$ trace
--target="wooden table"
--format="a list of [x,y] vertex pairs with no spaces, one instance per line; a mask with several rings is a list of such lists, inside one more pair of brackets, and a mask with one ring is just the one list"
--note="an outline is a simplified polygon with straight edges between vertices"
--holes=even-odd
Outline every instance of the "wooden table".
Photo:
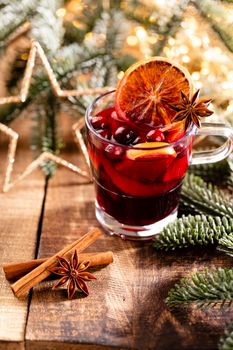
[[[1,270],[0,281],[0,349],[52,350],[57,349],[86,349],[146,349],[166,350],[185,349],[217,349],[218,340],[226,325],[233,317],[232,310],[207,309],[203,310],[193,307],[186,309],[169,310],[164,302],[168,290],[183,276],[205,267],[232,266],[232,259],[219,253],[214,249],[205,249],[185,250],[175,253],[155,252],[149,243],[123,241],[119,238],[106,235],[90,247],[89,251],[114,250],[114,264],[94,272],[98,280],[89,284],[90,296],[68,301],[63,290],[51,290],[51,281],[47,281],[34,288],[28,297],[19,300],[15,298]],[[0,235],[1,239],[0,252],[0,264],[39,257],[47,257],[86,232],[92,226],[98,225],[94,213],[94,194],[93,185],[83,185],[81,178],[64,168],[59,168],[55,176],[46,182],[40,170],[36,171],[6,194],[0,194]],[[14,174],[20,173],[31,160],[31,153],[28,146],[28,125],[22,128],[21,121],[17,121],[15,127],[20,127],[20,143],[15,165]],[[71,141],[66,147],[67,153],[62,155],[81,165],[81,157],[77,155],[77,150]],[[6,141],[1,137],[0,151],[1,167],[6,159]],[[4,175],[1,169],[1,181]]]

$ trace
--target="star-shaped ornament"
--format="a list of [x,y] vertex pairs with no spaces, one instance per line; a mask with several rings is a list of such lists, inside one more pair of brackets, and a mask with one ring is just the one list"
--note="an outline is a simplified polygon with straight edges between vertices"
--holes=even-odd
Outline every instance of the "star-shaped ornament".
[[[57,164],[61,165],[85,178],[90,182],[89,161],[85,145],[81,131],[80,131],[84,124],[84,118],[72,126],[75,142],[80,146],[87,165],[87,170],[83,170],[76,165],[64,159],[49,152],[43,152],[33,161],[29,164],[21,174],[17,176],[15,180],[11,182],[11,176],[13,171],[16,151],[19,135],[10,128],[1,123],[0,124],[0,132],[6,133],[11,138],[8,148],[8,160],[5,178],[3,188],[3,192],[10,190],[13,186],[33,172],[37,168],[43,165],[44,161],[51,160]],[[81,90],[62,90],[58,82],[50,64],[40,44],[36,41],[32,40],[31,46],[27,63],[20,91],[18,95],[14,96],[0,97],[0,105],[15,103],[21,103],[25,102],[28,96],[30,86],[32,78],[32,75],[36,60],[37,54],[41,60],[49,79],[54,95],[60,98],[75,97],[86,95],[94,95],[106,92],[112,89],[112,87],[94,88],[93,89],[89,88]]]

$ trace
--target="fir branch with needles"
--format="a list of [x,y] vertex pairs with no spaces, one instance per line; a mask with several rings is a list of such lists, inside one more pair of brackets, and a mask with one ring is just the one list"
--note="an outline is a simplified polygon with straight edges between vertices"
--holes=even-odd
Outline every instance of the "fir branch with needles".
[[197,176],[188,173],[186,176],[182,186],[181,197],[181,201],[184,205],[189,207],[190,209],[194,208],[199,211],[199,213],[214,215],[225,216],[229,218],[233,218],[233,203],[229,196],[226,193],[210,183],[206,183],[203,179]]
[[62,19],[57,16],[56,12],[59,8],[63,6],[64,1],[60,0],[50,0],[49,2],[46,0],[41,0],[38,5],[35,13],[31,19],[31,27],[30,36],[34,39],[38,40],[43,48],[47,54],[51,55],[55,55],[60,48],[61,44],[62,44],[64,32]]
[[27,20],[32,14],[36,12],[37,7],[40,2],[40,0],[25,0],[17,1],[19,0],[8,1],[7,3],[2,9],[1,7],[0,16],[0,41],[2,41],[6,39],[8,35],[10,35],[16,28]]
[[218,349],[221,350],[232,350],[233,348],[233,326],[232,323],[228,330],[226,330],[224,336],[220,338],[219,346]]
[[154,248],[158,250],[171,250],[190,247],[193,246],[205,246],[210,244],[214,244],[218,243],[221,238],[232,233],[233,236],[233,218],[223,217],[218,217],[202,215],[189,215],[187,216],[183,216],[175,221],[174,223],[170,224],[164,228],[162,232],[156,237],[153,243]]
[[189,168],[189,172],[197,176],[198,176],[202,177],[205,181],[221,185],[221,186],[226,185],[230,190],[232,179],[232,171],[233,167],[232,160],[228,158],[216,163],[205,164],[195,165],[191,165]]
[[189,277],[182,278],[174,287],[170,290],[166,299],[166,303],[171,307],[176,307],[180,305],[186,305],[192,303],[198,304],[199,306],[210,305],[212,306],[217,304],[221,306],[225,304],[231,304],[233,300],[233,269],[223,268],[216,268],[218,269],[209,270],[207,269],[203,272],[195,272]]
[[219,243],[218,250],[223,252],[233,257],[233,233],[232,233],[228,235],[225,235],[220,239],[218,243]]
[[203,0],[201,1],[197,0],[193,0],[193,3],[197,8],[203,17],[208,20],[212,27],[224,43],[229,50],[233,52],[233,39],[232,35],[233,27],[233,23],[226,20],[226,10],[221,2],[212,1],[210,0]]

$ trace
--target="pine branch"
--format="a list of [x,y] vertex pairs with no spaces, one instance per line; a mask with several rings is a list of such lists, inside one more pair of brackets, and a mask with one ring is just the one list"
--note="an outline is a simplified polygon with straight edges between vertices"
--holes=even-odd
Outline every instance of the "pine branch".
[[206,181],[208,181],[216,184],[223,185],[231,186],[232,178],[231,180],[232,174],[232,167],[233,169],[232,160],[229,158],[222,161],[215,163],[196,165],[191,165],[189,168],[189,172],[197,176],[203,177],[202,178]]
[[[72,88],[78,89],[102,87],[107,86],[115,86],[117,77],[117,72],[115,69],[115,63],[113,59],[107,55],[103,55],[98,57],[91,62],[93,65],[92,70],[91,77],[88,81],[81,84],[78,81],[77,85],[72,86]],[[73,97],[68,99],[73,104],[73,108],[79,112],[79,115],[84,115],[87,108],[90,104],[94,100],[95,96],[82,96],[78,98]]]
[[26,21],[28,17],[30,17],[35,10],[37,6],[40,2],[40,0],[25,0],[17,1],[19,0],[15,0],[10,2],[0,10],[0,40],[5,40],[7,36],[13,32],[17,27]]
[[202,306],[205,305],[211,305],[220,304],[221,306],[227,303],[232,303],[233,297],[233,269],[221,268],[211,270],[206,270],[203,272],[199,272],[193,273],[190,277],[182,278],[179,283],[174,286],[169,292],[167,297],[166,302],[169,306],[176,307],[182,304],[196,303]]
[[[233,330],[229,330],[225,332],[225,336],[221,337],[218,349],[221,350],[232,350],[233,348]],[[233,328],[231,327],[230,327],[231,329]]]
[[103,12],[103,1],[101,0],[96,0],[91,2],[91,6],[84,6],[84,7],[80,14],[74,19],[74,23],[80,23],[80,28],[75,26],[71,22],[65,21],[64,25],[66,30],[65,33],[65,39],[66,43],[76,42],[80,43],[82,42],[84,38],[86,33],[88,33],[92,32],[96,22],[100,17]]
[[[161,7],[147,3],[150,5],[147,6],[139,1],[133,2],[131,7],[130,5],[126,11],[126,16],[132,21],[136,22],[140,24],[148,31],[155,34],[160,36],[160,40],[153,46],[152,56],[160,54],[166,44],[169,37],[174,36],[179,28],[180,28],[180,24],[183,18],[184,12],[187,7],[189,0],[182,0],[177,2],[175,7],[172,3],[167,3],[166,11],[161,10]],[[147,9],[148,15],[142,17],[142,13],[145,13],[145,9]],[[151,20],[151,16],[153,19],[153,15],[157,20]]]
[[218,245],[217,249],[233,257],[233,233],[232,233],[229,235],[223,236],[219,241],[219,247]]
[[198,0],[194,0],[193,2],[200,12],[202,16],[206,18],[210,23],[212,27],[219,36],[226,46],[230,51],[233,51],[233,36],[232,38],[233,25],[232,21],[227,19],[226,14],[226,10],[224,7],[224,5],[218,2],[209,0],[202,0],[201,2]]
[[64,1],[60,0],[51,0],[49,1],[45,0],[41,0],[38,6],[34,15],[31,19],[31,37],[38,40],[42,46],[45,51],[50,54],[56,55],[57,51],[60,47],[63,39],[64,32],[62,24],[62,19],[57,16],[56,13],[57,9],[63,6]]
[[191,208],[196,208],[199,212],[204,214],[224,216],[231,218],[233,217],[233,204],[231,199],[222,191],[217,187],[209,183],[207,183],[199,177],[192,174],[187,174],[183,183],[181,194],[181,202],[185,205]]
[[186,248],[192,246],[200,245],[217,244],[224,235],[233,234],[233,218],[230,219],[226,217],[215,217],[203,215],[190,215],[186,216],[182,216],[182,218],[178,219],[173,223],[164,228],[162,232],[155,239],[153,245],[155,249],[162,250],[173,250],[179,248]]

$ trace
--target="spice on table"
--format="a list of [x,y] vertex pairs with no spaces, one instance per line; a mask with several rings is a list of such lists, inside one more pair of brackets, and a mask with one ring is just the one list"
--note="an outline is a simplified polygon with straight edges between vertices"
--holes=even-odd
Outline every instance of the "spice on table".
[[88,289],[85,281],[89,281],[93,279],[96,279],[95,276],[85,270],[89,267],[90,263],[89,261],[79,262],[77,251],[76,249],[70,260],[57,256],[58,261],[60,266],[50,268],[49,271],[57,275],[62,276],[59,280],[53,287],[53,289],[60,287],[67,284],[67,289],[68,299],[72,299],[76,290],[78,289],[87,295],[89,295]]
[[81,252],[96,241],[102,234],[102,231],[97,228],[93,228],[85,235],[79,239],[74,242],[70,244],[50,258],[27,274],[11,285],[12,291],[14,292],[15,296],[19,297],[23,296],[33,287],[48,277],[52,273],[48,269],[57,265],[57,256],[62,256],[62,257],[76,249],[78,253]]
[[[9,280],[16,280],[27,274],[38,266],[45,262],[49,258],[39,258],[41,259],[36,259],[27,261],[12,263],[4,264],[3,266],[3,270],[5,274],[6,279]],[[105,251],[103,252],[95,252],[83,253],[79,254],[79,258],[80,262],[88,260],[90,263],[89,267],[95,266],[106,265],[111,264],[113,261],[113,252],[111,251]],[[67,257],[67,254],[64,256]]]

